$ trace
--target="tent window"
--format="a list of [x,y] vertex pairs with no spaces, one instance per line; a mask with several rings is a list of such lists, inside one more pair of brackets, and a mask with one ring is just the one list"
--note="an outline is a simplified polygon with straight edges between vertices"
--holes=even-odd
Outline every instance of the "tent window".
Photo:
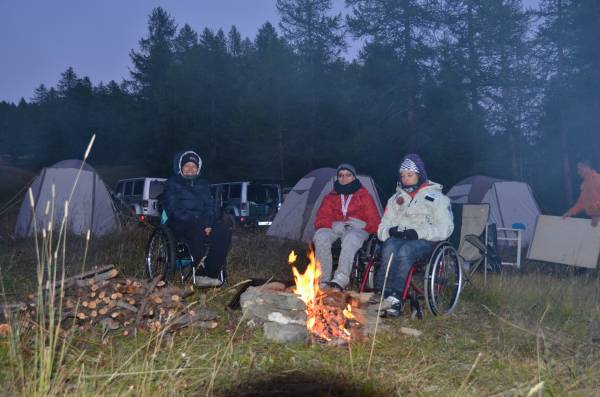
[[133,189],[133,195],[142,195],[143,193],[144,185],[144,181],[142,180],[140,181],[135,181]]

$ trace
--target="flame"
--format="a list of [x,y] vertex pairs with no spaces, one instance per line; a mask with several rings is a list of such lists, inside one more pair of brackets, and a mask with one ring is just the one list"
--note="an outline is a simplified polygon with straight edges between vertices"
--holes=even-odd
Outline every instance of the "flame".
[[[346,310],[341,308],[324,304],[323,299],[327,295],[320,291],[319,284],[319,279],[321,275],[320,263],[315,259],[315,255],[313,251],[309,249],[308,256],[310,262],[302,275],[294,265],[292,267],[295,283],[294,293],[298,295],[306,304],[307,319],[307,329],[313,334],[324,340],[329,341],[335,338],[345,340],[351,339],[351,332],[346,328],[347,320],[353,320],[354,316],[352,313],[351,307],[348,303]],[[294,263],[298,256],[292,251],[288,258],[290,264]]]
[[352,312],[351,305],[349,304],[347,304],[347,308],[345,310],[344,308],[343,314],[345,318],[350,319],[350,320],[355,319],[355,317]]
[[296,259],[297,261],[297,256],[295,252],[292,250],[289,255],[288,258],[288,263],[290,264],[295,263]]
[[[310,262],[303,275],[302,275],[294,265],[292,269],[296,286],[294,293],[301,296],[300,297],[306,304],[307,308],[314,306],[317,302],[317,297],[319,293],[319,280],[321,273],[320,265],[315,258],[314,252],[311,249],[308,253],[308,257]],[[296,254],[292,251],[290,258],[296,258]]]

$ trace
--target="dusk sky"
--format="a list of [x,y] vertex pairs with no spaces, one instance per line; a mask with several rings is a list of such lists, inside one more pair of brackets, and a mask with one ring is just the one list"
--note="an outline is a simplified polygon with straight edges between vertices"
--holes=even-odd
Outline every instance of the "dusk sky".
[[[29,101],[36,87],[43,83],[48,87],[55,86],[62,72],[71,65],[79,76],[89,76],[94,84],[115,80],[119,82],[124,78],[129,78],[128,70],[131,64],[129,54],[131,49],[138,49],[138,40],[147,34],[147,18],[154,7],[161,6],[172,16],[179,27],[187,23],[200,33],[206,26],[212,29],[222,28],[227,32],[232,25],[236,25],[243,37],[254,38],[257,30],[264,22],[270,21],[276,26],[279,20],[274,0],[175,0],[170,2],[151,0],[103,0],[99,1],[53,0],[0,0],[0,92],[0,101],[16,102],[22,97]],[[344,0],[334,0],[334,11],[339,12],[344,10]],[[346,57],[351,58],[356,54],[358,45],[350,48]],[[525,0],[525,4],[533,6],[538,0]]]

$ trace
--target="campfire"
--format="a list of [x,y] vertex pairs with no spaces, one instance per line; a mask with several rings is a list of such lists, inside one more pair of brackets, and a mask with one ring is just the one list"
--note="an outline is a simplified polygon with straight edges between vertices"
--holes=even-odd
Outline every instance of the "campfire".
[[358,308],[360,302],[347,293],[329,290],[321,290],[318,285],[321,274],[320,265],[316,259],[313,251],[309,250],[308,257],[310,261],[304,273],[300,273],[294,264],[298,258],[293,250],[288,257],[288,262],[292,267],[295,283],[294,293],[298,295],[306,305],[307,318],[306,323],[307,328],[312,335],[319,339],[329,342],[335,341],[340,342],[347,341],[353,338],[352,328],[359,324],[352,311],[352,307]]

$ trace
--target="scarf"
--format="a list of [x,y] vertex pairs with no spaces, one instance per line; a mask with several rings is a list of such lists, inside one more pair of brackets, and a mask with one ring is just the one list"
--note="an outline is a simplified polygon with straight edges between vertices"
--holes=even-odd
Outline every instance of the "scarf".
[[346,185],[342,185],[336,180],[334,183],[334,189],[337,194],[342,194],[347,195],[355,193],[362,186],[359,180],[355,179],[354,181]]

